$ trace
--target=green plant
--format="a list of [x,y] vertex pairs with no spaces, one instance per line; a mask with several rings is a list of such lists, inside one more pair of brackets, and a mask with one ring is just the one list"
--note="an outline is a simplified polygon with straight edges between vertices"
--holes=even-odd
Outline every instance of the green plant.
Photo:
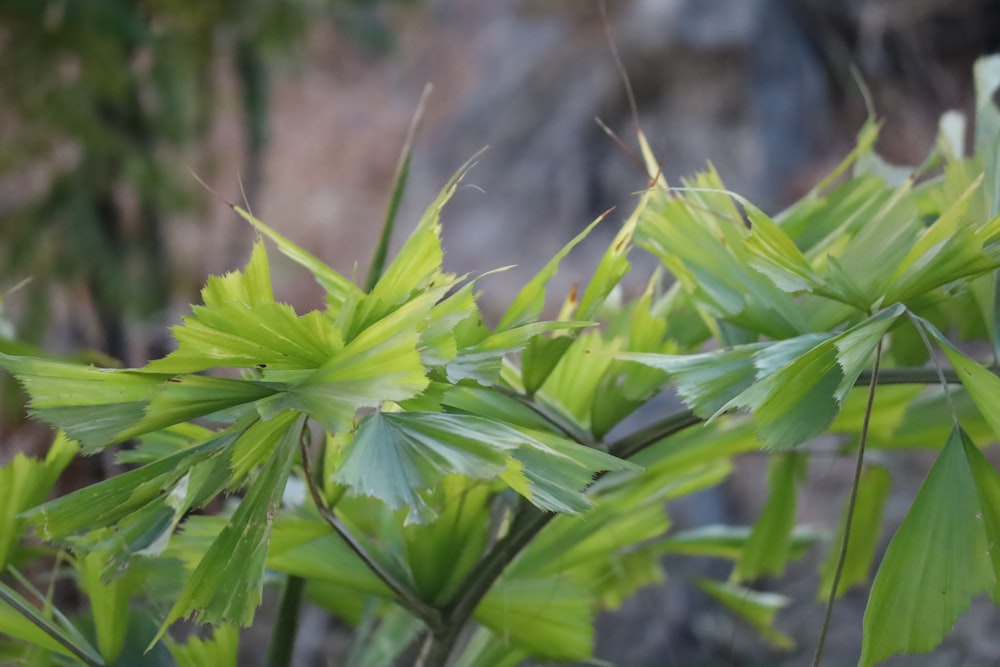
[[[941,332],[988,340],[997,352],[996,271],[1000,262],[1000,116],[991,99],[1000,85],[1000,57],[977,64],[978,100],[974,155],[964,156],[961,117],[945,116],[938,146],[919,170],[892,168],[875,155],[876,123],[865,124],[856,151],[808,197],[773,219],[729,191],[712,170],[675,189],[665,186],[643,140],[653,180],[584,288],[567,296],[555,321],[541,320],[548,282],[579,235],[525,286],[493,328],[485,326],[476,305],[476,282],[443,271],[437,216],[464,172],[447,185],[388,267],[375,262],[371,289],[362,289],[237,206],[236,211],[325,288],[326,308],[301,315],[273,299],[265,241],[258,241],[245,270],[210,279],[191,315],[174,330],[178,350],[139,369],[109,370],[24,356],[0,355],[30,395],[32,414],[62,431],[48,461],[32,463],[40,478],[3,505],[9,583],[0,582],[0,631],[17,638],[6,654],[88,664],[126,664],[148,647],[147,664],[235,664],[234,625],[249,625],[269,579],[285,587],[268,663],[287,665],[303,594],[356,627],[359,639],[349,665],[385,665],[415,644],[417,665],[513,666],[527,657],[577,661],[591,656],[593,614],[661,578],[660,558],[671,552],[733,559],[731,580],[694,582],[781,646],[790,641],[770,624],[780,600],[743,587],[760,574],[779,574],[811,539],[793,526],[796,495],[815,435],[842,434],[841,454],[857,457],[857,473],[840,532],[822,569],[821,593],[832,601],[850,586],[866,582],[879,539],[889,473],[863,456],[871,448],[938,447],[941,452],[873,578],[860,665],[872,665],[894,654],[933,649],[975,594],[1000,595],[1000,476],[976,448],[1000,435],[1000,379]],[[763,447],[771,453],[770,497],[753,529],[717,526],[671,535],[665,502],[724,480],[736,455]],[[58,549],[57,566],[72,570],[92,605],[88,628],[63,618],[20,571],[37,546],[19,539],[25,521]],[[137,468],[36,507],[68,451],[91,453],[136,439],[119,457]],[[659,257],[677,281],[665,291],[657,273],[638,297],[623,303],[616,295],[633,243]],[[632,432],[621,421],[670,385],[689,406]],[[190,616],[215,627],[213,636],[179,644],[166,633],[175,621]],[[197,511],[222,495],[232,504],[216,516]],[[139,614],[127,611],[138,593],[150,601]]]

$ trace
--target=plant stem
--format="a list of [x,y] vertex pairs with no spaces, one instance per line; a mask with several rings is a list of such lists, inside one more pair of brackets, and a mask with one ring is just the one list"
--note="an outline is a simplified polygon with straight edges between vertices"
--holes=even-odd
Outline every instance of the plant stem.
[[[471,617],[479,603],[509,564],[556,515],[530,506],[525,508],[514,522],[509,532],[487,552],[459,588],[459,596],[443,610],[443,632],[432,633],[420,667],[444,667],[458,640],[463,627]],[[608,444],[608,452],[620,458],[629,459],[653,444],[705,421],[688,409],[681,409],[656,422]],[[857,385],[922,384],[934,384],[939,380],[935,369],[915,368],[894,368],[881,371],[863,372],[857,381]],[[549,415],[542,414],[558,431],[569,434],[565,428],[549,419]],[[946,374],[948,383],[959,383],[958,377],[953,372]],[[851,504],[851,514],[856,500],[856,482]],[[509,395],[523,402],[524,398],[511,391]],[[868,412],[862,437],[866,438]],[[533,410],[539,407],[533,402],[526,402]],[[864,439],[858,452],[863,455]],[[876,354],[881,356],[881,343]]]
[[439,632],[443,626],[442,616],[440,610],[424,602],[412,591],[401,582],[369,553],[356,537],[347,529],[327,503],[316,483],[311,471],[311,460],[305,441],[300,441],[300,448],[304,477],[317,510],[322,518],[375,575],[392,591],[399,603],[425,622],[432,632]]
[[305,578],[289,575],[282,595],[276,623],[268,651],[267,662],[267,667],[287,667],[291,665],[301,607],[305,586]]
[[880,339],[876,349],[874,365],[870,377],[867,398],[860,436],[855,468],[844,525],[844,533],[827,603],[822,626],[812,666],[819,667],[833,609],[837,595],[839,584],[847,558],[849,541],[863,468],[865,450],[876,390],[879,383],[879,373],[884,339]]
[[24,604],[18,595],[0,583],[0,599],[20,614],[89,667],[104,667],[105,663],[93,650],[76,644],[47,619],[40,615],[34,607],[28,604]]
[[494,389],[500,393],[513,399],[526,407],[543,419],[555,430],[567,438],[587,447],[594,447],[598,445],[589,434],[566,418],[544,404],[524,394],[501,385],[497,385]]

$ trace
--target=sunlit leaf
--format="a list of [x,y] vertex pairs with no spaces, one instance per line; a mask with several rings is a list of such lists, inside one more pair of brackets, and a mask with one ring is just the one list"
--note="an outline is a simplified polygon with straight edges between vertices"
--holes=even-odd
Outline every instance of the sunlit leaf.
[[76,454],[79,448],[62,434],[57,434],[45,458],[41,460],[31,458],[19,453],[5,466],[0,467],[0,573],[4,570],[24,531],[25,519],[18,515],[42,502],[52,489],[58,477]]

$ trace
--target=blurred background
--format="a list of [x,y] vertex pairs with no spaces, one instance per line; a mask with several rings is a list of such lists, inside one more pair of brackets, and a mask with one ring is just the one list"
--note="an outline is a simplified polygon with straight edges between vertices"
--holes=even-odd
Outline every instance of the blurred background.
[[[518,268],[483,281],[485,310],[496,313],[516,289],[576,232],[609,207],[617,210],[564,266],[559,290],[586,277],[646,181],[642,169],[595,122],[596,116],[633,148],[636,125],[607,40],[610,30],[636,95],[639,122],[672,183],[712,162],[728,185],[773,213],[803,194],[849,150],[867,111],[855,71],[871,91],[871,104],[885,123],[879,150],[892,163],[917,163],[931,146],[942,110],[971,108],[971,68],[975,57],[1000,49],[1000,3],[995,0],[607,0],[607,27],[595,0],[220,0],[206,4],[175,0],[0,0],[0,295],[0,349],[45,351],[135,366],[170,349],[165,327],[180,320],[206,277],[239,267],[255,236],[224,204],[246,200],[257,216],[344,273],[363,276],[386,204],[405,130],[426,82],[434,86],[417,144],[399,229],[403,235],[452,172],[483,146],[489,146],[444,214],[446,263],[452,271],[479,272],[516,263]],[[800,654],[771,655],[745,631],[727,625],[692,594],[650,591],[602,623],[599,652],[622,665],[801,664],[818,631],[819,608],[805,577],[784,585],[804,600],[785,625],[804,645]],[[681,522],[747,521],[760,506],[760,476],[748,472],[720,493],[679,510]],[[995,664],[1000,646],[979,624],[997,621],[985,610],[959,629],[932,661],[897,664]],[[20,393],[9,378],[0,378],[0,464],[14,452],[45,446],[44,437],[24,420]],[[816,502],[801,501],[805,521],[834,526],[837,509],[822,494],[841,494],[846,476],[832,465],[810,489]],[[303,311],[320,305],[311,279],[276,261],[279,296]],[[858,635],[851,622],[836,640],[850,663]],[[839,607],[840,620],[860,619],[864,595]],[[104,472],[99,462],[77,472],[79,483]]]

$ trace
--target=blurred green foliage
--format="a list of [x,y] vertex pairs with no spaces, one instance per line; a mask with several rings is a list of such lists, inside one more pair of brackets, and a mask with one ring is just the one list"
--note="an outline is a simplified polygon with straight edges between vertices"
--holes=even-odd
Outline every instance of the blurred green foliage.
[[178,213],[193,211],[206,195],[183,166],[211,169],[207,140],[220,102],[220,81],[229,77],[237,83],[244,130],[243,177],[250,187],[259,181],[260,160],[267,140],[269,86],[267,75],[278,57],[294,55],[310,26],[322,21],[332,22],[344,34],[383,52],[391,43],[391,33],[379,9],[383,0],[224,0],[202,3],[171,0],[0,0],[0,286],[33,276],[28,307],[18,332],[22,338],[37,340],[50,324],[50,291],[53,284],[73,282],[83,287],[94,309],[102,340],[95,342],[113,357],[123,358],[127,349],[124,317],[147,317],[164,309],[170,296],[170,263],[165,244],[165,223]]

